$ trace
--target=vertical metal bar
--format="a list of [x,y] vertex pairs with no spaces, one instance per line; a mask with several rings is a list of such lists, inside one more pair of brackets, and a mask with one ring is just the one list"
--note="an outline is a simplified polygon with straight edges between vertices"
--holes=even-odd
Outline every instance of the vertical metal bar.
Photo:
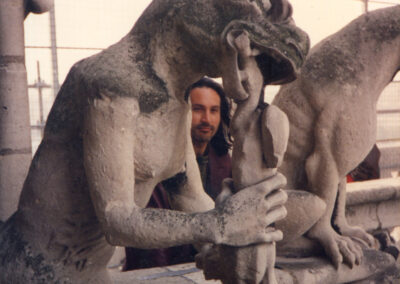
[[53,87],[54,97],[56,96],[59,90],[60,86],[59,87],[58,60],[57,48],[56,33],[55,10],[54,4],[52,8],[49,12],[50,24],[51,48],[52,63],[53,83]]
[[37,62],[37,75],[38,85],[37,90],[38,88],[39,106],[39,115],[40,113],[39,122],[40,123],[42,138],[43,136],[43,130],[44,120],[43,101],[42,86],[42,82],[40,74],[40,65],[38,60]]

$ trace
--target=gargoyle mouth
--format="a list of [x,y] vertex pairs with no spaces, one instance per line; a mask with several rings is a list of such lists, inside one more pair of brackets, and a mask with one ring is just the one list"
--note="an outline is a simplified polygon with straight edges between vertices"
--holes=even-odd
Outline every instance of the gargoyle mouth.
[[[256,60],[264,79],[264,84],[267,85],[275,84],[275,85],[287,83],[292,81],[296,79],[300,66],[297,61],[303,62],[304,58],[297,48],[293,47],[292,52],[283,52],[280,50],[264,48],[260,55],[256,56]],[[295,54],[299,52],[299,56],[288,56],[288,54]]]
[[252,50],[257,50],[256,60],[259,68],[263,76],[265,85],[270,84],[281,84],[289,82],[296,79],[298,73],[309,50],[309,42],[307,34],[302,31],[293,25],[287,24],[274,24],[264,21],[261,23],[251,23],[239,20],[240,21],[233,21],[225,28],[224,35],[231,33],[240,33],[245,31],[248,36]]

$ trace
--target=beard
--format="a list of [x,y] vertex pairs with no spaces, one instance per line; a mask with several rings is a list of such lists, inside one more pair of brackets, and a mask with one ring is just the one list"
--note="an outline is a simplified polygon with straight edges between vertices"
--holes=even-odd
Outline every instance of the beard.
[[[203,123],[198,125],[191,129],[191,132],[192,140],[199,143],[207,143],[211,141],[216,132],[215,127],[207,123]],[[209,128],[209,130],[205,132],[204,129],[205,128]]]

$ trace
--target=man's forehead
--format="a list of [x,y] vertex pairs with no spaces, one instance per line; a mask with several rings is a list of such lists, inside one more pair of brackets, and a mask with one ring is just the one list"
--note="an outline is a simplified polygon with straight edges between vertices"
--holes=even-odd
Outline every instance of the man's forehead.
[[211,105],[220,106],[221,102],[220,96],[219,95],[214,89],[207,87],[197,87],[193,89],[192,89],[190,93],[190,97],[192,105]]

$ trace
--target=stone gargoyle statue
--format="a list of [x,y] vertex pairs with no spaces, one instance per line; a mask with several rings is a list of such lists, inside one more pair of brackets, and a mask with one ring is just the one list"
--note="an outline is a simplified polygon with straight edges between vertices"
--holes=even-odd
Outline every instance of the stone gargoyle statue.
[[[156,248],[189,243],[211,243],[238,246],[276,241],[282,235],[269,231],[267,226],[285,216],[284,202],[286,194],[279,190],[272,199],[268,194],[284,184],[283,175],[275,175],[245,188],[229,197],[215,208],[213,202],[204,192],[190,139],[190,107],[183,97],[185,89],[203,76],[229,78],[236,86],[243,87],[241,82],[234,81],[240,71],[229,67],[240,66],[234,53],[226,51],[227,37],[239,35],[238,31],[244,31],[256,56],[257,65],[266,82],[279,83],[293,78],[308,49],[308,37],[290,22],[289,4],[284,0],[197,0],[154,0],[144,12],[128,35],[102,52],[79,62],[73,66],[61,88],[47,120],[43,139],[34,157],[22,191],[17,212],[0,228],[0,283],[107,283],[111,281],[106,269],[106,265],[114,251],[113,245],[147,248]],[[144,209],[156,184],[173,176],[177,186],[169,194],[174,210]],[[272,201],[275,208],[273,214],[268,213]]]
[[[348,224],[345,217],[346,183],[346,174],[356,167],[366,156],[376,141],[376,103],[383,89],[390,82],[400,67],[400,5],[367,13],[361,16],[336,33],[327,38],[312,48],[302,68],[297,80],[289,84],[282,86],[273,103],[287,114],[290,122],[290,134],[287,152],[280,170],[288,179],[286,188],[307,190],[319,197],[322,206],[314,210],[313,214],[321,217],[303,235],[318,241],[336,268],[343,262],[351,267],[360,262],[363,255],[360,242],[372,246],[374,239],[360,227],[353,227]],[[283,246],[292,241],[300,231],[291,231],[287,228],[295,228],[300,220],[301,213],[295,210],[295,203],[291,204],[290,194],[287,205],[288,213],[283,230],[285,237],[279,244]]]

